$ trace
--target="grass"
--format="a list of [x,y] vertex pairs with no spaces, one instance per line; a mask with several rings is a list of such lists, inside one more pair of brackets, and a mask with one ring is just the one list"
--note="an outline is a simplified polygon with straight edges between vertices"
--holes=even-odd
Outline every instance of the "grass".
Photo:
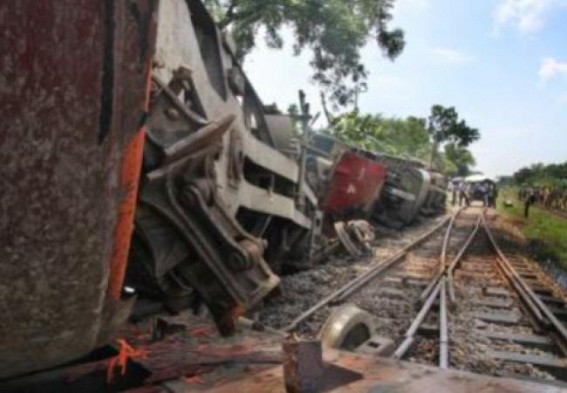
[[[530,207],[529,217],[526,221],[523,216],[524,212],[524,204],[517,199],[517,191],[512,188],[502,190],[499,197],[498,210],[503,215],[511,219],[519,228],[528,241],[536,248],[535,252],[541,256],[553,258],[565,268],[567,268],[567,219],[563,219],[553,215],[535,206]],[[513,207],[505,208],[503,202],[508,199],[513,200]]]

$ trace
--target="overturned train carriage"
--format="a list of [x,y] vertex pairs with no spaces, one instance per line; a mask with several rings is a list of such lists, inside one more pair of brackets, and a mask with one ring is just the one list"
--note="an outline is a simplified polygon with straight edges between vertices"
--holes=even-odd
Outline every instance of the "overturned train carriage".
[[441,173],[433,171],[430,171],[431,180],[426,199],[421,209],[422,214],[429,216],[443,213],[446,211],[448,182],[447,177]]
[[39,2],[24,0],[0,5],[4,19],[0,71],[1,118],[3,123],[0,145],[2,192],[0,196],[0,305],[4,321],[0,326],[0,379],[58,365],[81,356],[107,342],[110,332],[128,317],[132,302],[122,299],[123,281],[174,306],[197,300],[204,301],[224,334],[232,331],[235,316],[253,306],[278,284],[278,263],[308,246],[319,221],[314,194],[303,180],[302,153],[293,147],[290,130],[273,128],[274,119],[264,114],[262,105],[234,58],[231,40],[219,32],[201,2],[188,0],[75,1]]
[[417,161],[395,157],[387,155],[377,155],[376,159],[383,163],[388,167],[388,177],[384,194],[380,201],[376,206],[373,215],[375,219],[389,226],[400,228],[413,222],[421,213],[432,187],[431,174]]
[[144,137],[143,123],[147,94],[147,79],[154,41],[154,1],[120,1],[62,0],[55,2],[20,0],[0,3],[2,39],[0,43],[0,151],[2,184],[0,194],[0,330],[0,379],[54,366],[81,356],[106,342],[112,329],[127,318],[131,302],[121,299],[122,280],[127,259]]
[[[333,217],[342,218],[361,212],[367,216],[383,191],[386,164],[358,151],[344,153],[337,162],[330,161],[331,176],[325,176],[328,194],[316,194],[311,188],[323,184],[307,177],[315,173],[304,148],[294,139],[289,119],[272,110],[267,112],[234,57],[235,49],[230,37],[218,30],[200,0],[61,1],[53,3],[24,0],[0,5],[0,14],[10,16],[2,27],[6,39],[1,42],[0,88],[3,131],[0,138],[1,176],[5,181],[0,200],[3,212],[0,216],[0,304],[5,323],[0,324],[0,379],[49,367],[80,357],[108,340],[109,333],[128,317],[132,303],[121,296],[124,283],[177,309],[204,302],[223,334],[233,333],[235,317],[256,305],[278,285],[282,263],[299,262],[310,255],[314,243],[320,239],[323,218],[318,205]],[[409,188],[421,200],[421,187]]]
[[318,224],[315,195],[304,181],[302,153],[292,149],[291,127],[278,127],[273,116],[267,116],[259,99],[234,57],[235,49],[229,36],[220,32],[200,1],[171,0],[160,2],[156,45],[142,179],[127,281],[136,288],[164,299],[170,306],[177,307],[197,299],[203,300],[223,333],[228,334],[234,329],[233,322],[238,314],[254,306],[278,284],[279,280],[275,273],[283,260],[293,260],[291,253],[307,249]]
[[[445,212],[446,186],[446,177],[440,173],[428,170],[420,161],[392,156],[376,152],[363,151],[347,145],[328,135],[318,134],[313,136],[308,163],[308,177],[325,196],[321,200],[321,207],[330,217],[371,218],[389,226],[400,228],[410,224],[417,219],[419,215],[433,215]],[[344,206],[339,203],[347,201]],[[339,209],[332,208],[339,205]]]
[[369,219],[374,208],[381,195],[386,179],[387,171],[386,166],[376,160],[372,157],[368,157],[368,153],[342,143],[327,135],[315,134],[311,138],[306,163],[306,175],[309,182],[314,188],[318,197],[320,207],[324,213],[324,221],[328,226],[338,220]]

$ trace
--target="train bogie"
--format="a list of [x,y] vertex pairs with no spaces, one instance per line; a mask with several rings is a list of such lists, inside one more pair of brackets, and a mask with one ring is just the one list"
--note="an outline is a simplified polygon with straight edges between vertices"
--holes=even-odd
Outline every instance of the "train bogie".
[[266,116],[264,107],[236,60],[233,45],[228,35],[219,31],[202,3],[197,1],[173,0],[159,3],[156,51],[154,61],[152,98],[148,119],[148,135],[144,158],[144,169],[136,219],[136,228],[131,256],[129,284],[162,298],[168,303],[182,304],[196,297],[204,301],[222,332],[228,334],[233,331],[235,318],[255,305],[278,285],[279,280],[274,271],[294,246],[309,237],[316,222],[316,200],[308,185],[302,179],[301,156],[284,148],[292,145],[290,129],[280,123],[275,115]]

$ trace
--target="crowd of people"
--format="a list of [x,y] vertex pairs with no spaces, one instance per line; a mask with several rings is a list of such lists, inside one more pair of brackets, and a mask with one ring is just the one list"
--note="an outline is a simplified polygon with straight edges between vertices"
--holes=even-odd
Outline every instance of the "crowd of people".
[[546,208],[550,209],[567,210],[567,189],[555,187],[520,187],[518,193],[518,198],[524,202],[524,217],[529,218],[529,210],[530,206],[536,203]]
[[518,194],[519,200],[526,201],[529,199],[534,203],[539,204],[547,208],[562,210],[567,210],[567,189],[556,187],[520,187]]
[[493,182],[488,180],[479,182],[467,182],[461,179],[460,181],[451,183],[452,189],[452,205],[455,206],[458,202],[458,206],[470,206],[471,201],[481,201],[485,207],[496,207],[496,202],[498,195],[498,190],[496,184]]

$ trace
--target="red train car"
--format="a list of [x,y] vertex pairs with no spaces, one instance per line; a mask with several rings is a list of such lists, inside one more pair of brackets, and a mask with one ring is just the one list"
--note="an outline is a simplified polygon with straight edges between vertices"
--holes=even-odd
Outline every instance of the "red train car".
[[349,212],[353,213],[359,211],[363,216],[371,212],[374,204],[377,200],[383,188],[386,176],[386,169],[384,165],[360,155],[353,151],[347,151],[341,154],[341,155],[333,166],[328,189],[323,198],[321,207],[323,211],[336,217],[347,216]]

